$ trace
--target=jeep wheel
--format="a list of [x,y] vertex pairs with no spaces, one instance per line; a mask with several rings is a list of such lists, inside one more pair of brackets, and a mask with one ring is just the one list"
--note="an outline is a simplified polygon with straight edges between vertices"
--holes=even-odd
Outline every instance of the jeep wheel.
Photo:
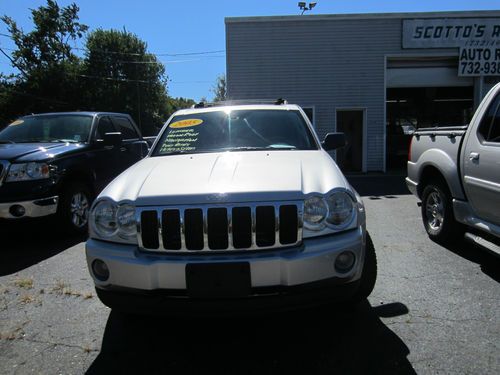
[[452,239],[456,239],[463,235],[463,227],[455,220],[453,212],[451,196],[447,187],[441,181],[432,181],[423,189],[421,211],[423,223],[426,231],[428,235],[432,240],[443,244],[452,242]]
[[87,232],[91,200],[91,193],[87,186],[82,183],[76,182],[75,183],[71,183],[66,186],[62,195],[59,208],[59,216],[65,228],[71,232],[77,234],[83,234]]

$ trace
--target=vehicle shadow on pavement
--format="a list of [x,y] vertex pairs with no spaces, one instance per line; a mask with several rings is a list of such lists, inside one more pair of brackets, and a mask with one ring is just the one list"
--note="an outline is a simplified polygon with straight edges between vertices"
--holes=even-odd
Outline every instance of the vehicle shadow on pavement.
[[380,320],[378,316],[394,316],[409,312],[405,305],[397,303],[374,308],[366,301],[353,311],[336,312],[324,309],[256,317],[203,319],[195,318],[156,318],[125,315],[112,311],[107,321],[100,353],[88,370],[87,374],[115,373],[122,372],[128,373],[217,374],[270,374],[281,373],[326,374],[338,373],[345,374],[362,373],[379,374],[416,374],[407,358],[409,350],[403,341]]
[[53,256],[81,242],[86,240],[85,236],[71,236],[60,229],[56,221],[50,218],[41,219],[11,223],[0,222],[0,237],[2,240],[0,247],[0,276],[10,275],[29,267]]
[[360,195],[361,196],[379,197],[396,198],[395,195],[409,195],[410,193],[406,185],[405,179],[406,175],[382,175],[378,174],[376,175],[347,175],[346,177],[349,182]]
[[500,284],[500,258],[484,249],[463,239],[447,245],[439,244],[448,250],[461,257],[479,265],[483,273],[485,274]]

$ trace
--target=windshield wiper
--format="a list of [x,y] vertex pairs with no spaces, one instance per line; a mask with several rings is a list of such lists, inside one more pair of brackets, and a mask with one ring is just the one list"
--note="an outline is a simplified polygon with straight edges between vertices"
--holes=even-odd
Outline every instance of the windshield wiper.
[[10,140],[0,140],[0,144],[15,144],[15,142]]
[[247,151],[266,150],[289,150],[296,149],[296,147],[295,146],[287,145],[280,145],[272,146],[274,145],[270,145],[268,146],[263,147],[251,146],[243,146],[237,147],[227,148],[227,151]]
[[237,147],[230,147],[222,150],[229,151],[250,151],[261,150],[265,150],[269,148],[267,147],[248,146],[241,146]]
[[80,142],[73,139],[52,139],[50,140],[49,141],[49,142],[53,142],[68,143],[78,143]]
[[291,150],[296,149],[296,147],[291,145],[271,145],[267,147],[274,150]]
[[15,143],[45,143],[49,142],[47,140],[33,139],[26,139],[24,140],[19,140]]
[[191,151],[181,150],[173,150],[175,151],[171,151],[163,153],[159,153],[158,156],[164,156],[173,155],[184,154],[195,153]]

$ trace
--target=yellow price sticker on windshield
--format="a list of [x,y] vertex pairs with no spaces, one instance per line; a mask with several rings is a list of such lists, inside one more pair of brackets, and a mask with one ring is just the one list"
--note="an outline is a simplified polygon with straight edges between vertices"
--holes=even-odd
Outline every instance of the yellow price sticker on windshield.
[[25,122],[24,121],[24,120],[17,120],[8,125],[11,126],[19,125]]
[[171,124],[170,125],[171,128],[182,128],[191,127],[199,125],[203,123],[203,120],[199,119],[185,119],[187,120],[183,120],[175,122]]

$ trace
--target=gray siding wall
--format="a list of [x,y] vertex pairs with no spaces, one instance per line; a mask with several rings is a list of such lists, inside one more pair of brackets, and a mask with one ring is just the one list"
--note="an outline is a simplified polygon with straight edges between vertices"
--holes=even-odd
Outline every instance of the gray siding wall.
[[[315,128],[321,139],[327,132],[334,131],[336,126],[335,112],[339,108],[366,108],[367,130],[366,135],[366,170],[371,171],[380,171],[385,169],[385,62],[386,54],[436,54],[436,50],[401,50],[401,32],[402,22],[401,18],[377,19],[307,19],[304,15],[304,21],[295,17],[279,20],[249,20],[227,19],[226,26],[227,80],[229,98],[242,99],[286,98],[289,102],[304,106],[315,105]],[[456,50],[439,50],[447,53],[454,52],[458,54]]]

